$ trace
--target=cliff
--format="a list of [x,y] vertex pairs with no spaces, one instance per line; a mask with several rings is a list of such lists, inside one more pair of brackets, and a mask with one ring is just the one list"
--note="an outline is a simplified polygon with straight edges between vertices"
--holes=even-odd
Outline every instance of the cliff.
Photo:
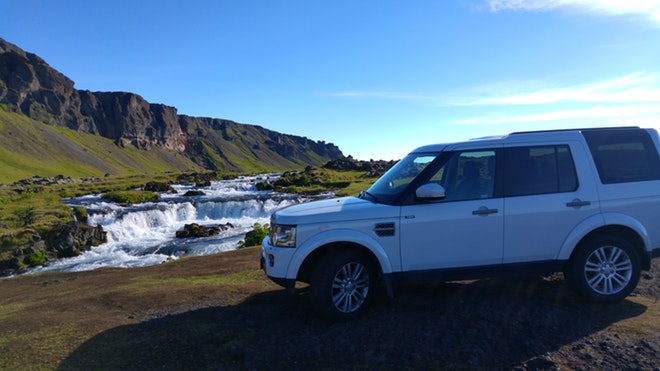
[[150,103],[137,94],[125,92],[94,92],[75,89],[73,81],[51,67],[42,59],[0,38],[0,109],[24,115],[35,121],[84,133],[88,133],[111,139],[119,147],[132,147],[147,151],[154,149],[170,151],[185,156],[202,167],[215,170],[244,171],[267,169],[284,169],[306,165],[320,165],[330,160],[344,157],[342,153],[335,144],[312,140],[303,137],[278,133],[259,126],[242,124],[220,118],[192,117],[178,114],[175,107]]

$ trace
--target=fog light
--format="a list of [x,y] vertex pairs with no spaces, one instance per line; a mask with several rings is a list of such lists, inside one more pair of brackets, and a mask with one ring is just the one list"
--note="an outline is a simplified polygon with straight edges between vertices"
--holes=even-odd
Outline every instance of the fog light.
[[268,254],[269,265],[272,267],[274,266],[274,255],[270,254]]

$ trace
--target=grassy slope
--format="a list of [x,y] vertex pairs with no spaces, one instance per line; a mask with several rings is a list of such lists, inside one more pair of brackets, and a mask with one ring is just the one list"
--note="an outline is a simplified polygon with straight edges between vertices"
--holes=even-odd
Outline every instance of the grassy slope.
[[[167,172],[198,171],[203,169],[189,158],[175,152],[162,149],[140,150],[133,147],[119,147],[111,139],[44,124],[19,114],[8,112],[0,106],[0,183],[8,183],[38,175],[44,177],[63,175],[75,178],[93,176],[100,177],[108,174],[121,176],[143,174],[161,174]],[[327,161],[309,148],[300,148],[296,156],[282,156],[264,144],[270,140],[268,131],[259,127],[241,125],[239,133],[237,123],[222,130],[206,129],[199,139],[204,155],[200,160],[206,161],[210,168],[225,172],[257,173],[301,169],[311,164],[320,164]],[[299,144],[288,143],[294,148]]]
[[200,141],[205,153],[204,158],[213,168],[223,171],[239,171],[253,173],[281,171],[304,168],[308,165],[321,164],[328,161],[309,149],[301,149],[302,153],[290,157],[284,156],[274,151],[265,144],[270,140],[266,131],[260,127],[243,125],[239,133],[231,124],[221,130],[205,129]]
[[112,140],[98,136],[50,126],[31,120],[25,116],[0,110],[0,182],[11,182],[37,175],[46,177],[60,174],[73,177],[103,176],[108,173],[115,175],[151,174],[176,171],[200,170],[199,166],[183,156],[164,150],[143,151],[131,147],[121,148],[115,145]]

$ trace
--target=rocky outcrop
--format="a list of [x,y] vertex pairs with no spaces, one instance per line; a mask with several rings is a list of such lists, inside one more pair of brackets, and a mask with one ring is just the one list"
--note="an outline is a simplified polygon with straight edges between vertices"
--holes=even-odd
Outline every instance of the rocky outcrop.
[[48,65],[45,61],[34,54],[25,52],[16,46],[0,39],[0,103],[10,105],[17,112],[23,113],[36,120],[55,125],[61,122],[66,122],[73,127],[84,125],[80,122],[80,100],[78,92],[74,88],[74,82]]
[[138,95],[124,92],[99,92],[81,91],[74,88],[74,82],[48,65],[44,60],[34,54],[26,52],[0,38],[0,103],[5,104],[10,110],[51,125],[65,127],[73,130],[90,133],[116,140],[118,144],[123,146],[130,145],[143,149],[148,149],[152,146],[160,146],[182,152],[185,148],[185,135],[180,128],[176,108],[157,104],[151,104]]
[[342,153],[335,144],[310,140],[304,137],[282,134],[253,125],[240,124],[229,120],[178,115],[176,107],[149,103],[139,95],[127,92],[93,92],[75,89],[73,81],[51,67],[42,59],[0,38],[0,105],[7,110],[25,115],[37,121],[78,131],[102,136],[114,140],[119,147],[131,146],[141,149],[163,148],[187,156],[197,163],[209,169],[241,170],[241,160],[246,159],[271,165],[274,157],[317,165],[328,160],[344,157]]
[[372,160],[368,161],[355,160],[351,155],[347,157],[341,158],[327,162],[323,167],[328,169],[340,171],[364,171],[365,173],[362,177],[379,177],[392,167],[398,161],[386,161],[382,160],[376,161]]
[[28,228],[19,233],[19,239],[26,241],[15,248],[11,257],[0,261],[0,277],[14,274],[20,272],[27,267],[39,265],[57,259],[76,256],[92,247],[107,242],[107,234],[100,225],[95,227],[79,222],[71,222],[55,226],[41,234]]
[[75,222],[63,224],[44,233],[43,237],[49,249],[57,254],[57,258],[61,258],[77,256],[82,252],[89,250],[90,248],[107,242],[107,233],[103,230],[102,226],[93,227],[86,224]]

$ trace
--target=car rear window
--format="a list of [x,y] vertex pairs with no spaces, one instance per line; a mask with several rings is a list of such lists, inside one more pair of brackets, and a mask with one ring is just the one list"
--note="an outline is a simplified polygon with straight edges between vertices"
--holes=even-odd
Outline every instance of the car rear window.
[[603,184],[608,184],[656,180],[660,180],[660,159],[654,143],[648,132],[640,129],[620,129],[604,130],[584,130],[583,134],[587,142],[599,174],[600,179]]

